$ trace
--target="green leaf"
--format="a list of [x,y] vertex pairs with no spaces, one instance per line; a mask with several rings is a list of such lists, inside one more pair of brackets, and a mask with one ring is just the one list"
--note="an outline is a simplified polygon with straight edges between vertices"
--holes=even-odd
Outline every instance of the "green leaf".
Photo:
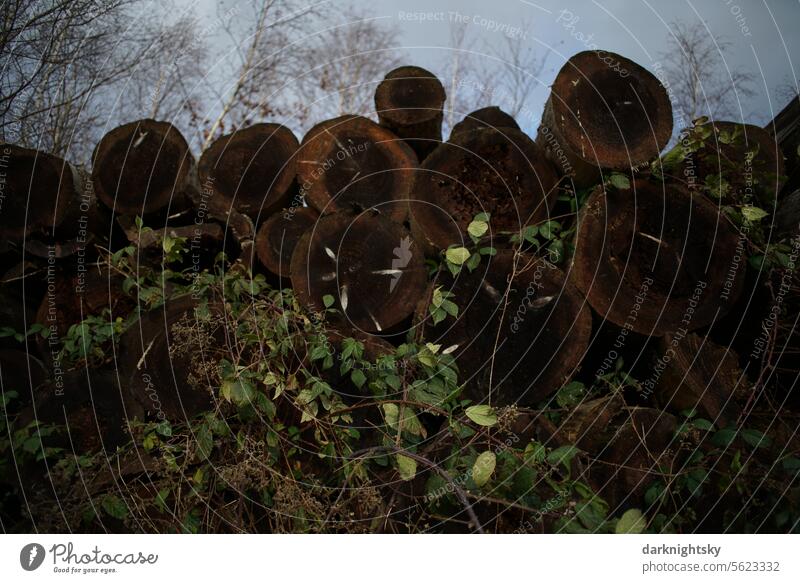
[[619,520],[615,530],[616,534],[639,534],[643,532],[646,527],[647,522],[641,510],[633,508],[626,511]]
[[570,463],[574,457],[581,451],[573,445],[565,445],[554,450],[547,456],[547,460],[551,465],[556,466],[562,464],[567,468],[569,468]]
[[482,426],[491,427],[497,423],[497,417],[495,411],[488,405],[476,405],[467,408],[465,412],[468,418],[477,424]]
[[195,435],[197,447],[197,455],[200,460],[207,460],[209,457],[213,448],[213,441],[211,428],[208,423],[202,423],[198,429]]
[[771,439],[759,431],[752,429],[743,429],[740,434],[743,440],[749,445],[753,447],[767,447],[771,444]]
[[354,369],[351,374],[351,379],[358,389],[362,388],[366,380],[366,376],[361,369]]
[[432,296],[432,305],[437,308],[441,307],[444,300],[444,296],[443,295],[441,286],[437,286],[434,290]]
[[736,430],[731,428],[724,428],[715,432],[711,439],[712,444],[718,447],[726,448],[733,442],[736,436]]
[[441,307],[446,313],[453,317],[457,317],[459,309],[457,305],[453,302],[449,300],[444,300]]
[[325,308],[329,308],[335,303],[335,299],[332,295],[328,294],[327,294],[323,296],[322,300]]
[[496,455],[491,451],[485,451],[479,455],[474,464],[472,470],[472,478],[476,485],[476,486],[481,487],[488,482],[496,467]]
[[769,213],[760,208],[752,206],[746,206],[741,208],[741,212],[745,219],[751,222],[757,222],[766,217]]
[[122,520],[128,516],[128,509],[124,502],[115,495],[109,494],[104,497],[101,502],[101,506],[105,512],[114,518]]
[[156,431],[161,435],[167,437],[172,437],[172,430],[170,422],[165,420],[161,422],[156,426]]
[[623,175],[624,174],[612,173],[610,177],[609,181],[612,186],[618,189],[630,189],[630,182],[627,176]]
[[447,250],[445,256],[447,261],[455,265],[462,265],[470,258],[471,254],[467,248],[461,247],[455,247]]
[[239,379],[234,381],[223,381],[221,389],[221,395],[227,400],[238,406],[242,406],[251,402],[254,396],[255,390],[251,383],[243,379]]
[[556,401],[559,406],[565,408],[569,408],[578,404],[582,399],[585,393],[585,387],[582,382],[574,381],[558,390],[556,397]]
[[398,426],[399,416],[399,408],[396,404],[392,403],[383,403],[382,407],[384,411],[384,416],[387,424],[392,430],[397,430]]
[[526,463],[537,464],[545,461],[547,452],[545,446],[537,442],[531,442],[526,447],[523,455]]
[[395,455],[398,471],[402,480],[409,481],[415,477],[417,470],[417,464],[415,460],[402,454]]
[[489,228],[489,224],[483,221],[477,220],[473,220],[468,226],[467,230],[470,236],[475,239],[479,239],[481,237],[487,232]]

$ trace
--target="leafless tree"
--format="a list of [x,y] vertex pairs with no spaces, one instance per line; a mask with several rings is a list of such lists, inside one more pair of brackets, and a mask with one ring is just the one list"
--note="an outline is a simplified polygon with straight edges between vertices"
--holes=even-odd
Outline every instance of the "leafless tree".
[[477,40],[469,34],[469,22],[451,21],[449,45],[451,56],[444,80],[447,98],[443,132],[447,134],[457,122],[467,114],[490,103],[497,72],[497,66],[487,66],[487,60],[477,48],[478,44]]
[[304,97],[303,102],[298,104],[298,111],[305,111],[305,118],[313,117],[318,120],[348,113],[368,116],[374,112],[373,96],[376,87],[388,72],[401,64],[403,53],[397,49],[399,32],[395,26],[385,23],[382,18],[369,17],[363,12],[350,7],[342,10],[340,16],[325,20],[332,23],[309,41],[309,61],[307,70],[302,74],[298,84]]
[[187,21],[175,20],[170,24],[156,4],[140,0],[41,0],[34,2],[11,0],[3,4],[0,28],[0,139],[53,152],[80,162],[86,161],[101,132],[116,117],[125,117],[121,104],[134,105],[130,97],[136,93],[122,92],[121,88],[137,70],[148,70],[154,59],[169,52],[192,34]]
[[705,115],[713,119],[730,118],[734,119],[743,117],[741,100],[755,94],[753,87],[754,80],[752,75],[739,69],[726,67],[723,61],[723,55],[731,46],[730,42],[722,38],[712,36],[702,23],[675,22],[671,24],[667,48],[661,56],[663,71],[670,86],[675,114],[678,122],[676,126],[685,127],[694,119]]

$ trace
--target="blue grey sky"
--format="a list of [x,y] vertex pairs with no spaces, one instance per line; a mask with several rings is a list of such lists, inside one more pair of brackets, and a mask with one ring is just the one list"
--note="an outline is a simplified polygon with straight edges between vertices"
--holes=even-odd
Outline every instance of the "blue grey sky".
[[[396,24],[401,34],[398,49],[407,54],[410,61],[443,76],[453,55],[450,40],[451,21],[457,19],[468,23],[468,34],[476,41],[472,48],[480,53],[493,43],[505,43],[504,34],[512,34],[520,42],[550,54],[545,68],[539,78],[540,84],[528,100],[528,109],[535,114],[539,114],[548,94],[548,88],[559,68],[571,55],[585,49],[587,41],[625,56],[652,70],[657,66],[671,33],[670,24],[675,21],[702,22],[714,39],[724,39],[730,43],[729,49],[721,52],[720,67],[753,73],[756,95],[741,101],[742,120],[764,125],[789,101],[784,86],[796,86],[800,68],[800,35],[796,33],[800,20],[800,0],[661,0],[574,0],[570,1],[536,0],[351,0],[351,4],[382,20]],[[214,12],[215,0],[199,0],[198,11]],[[325,8],[335,10],[341,0],[331,0]],[[532,121],[522,120],[523,129],[531,129]],[[490,62],[490,56],[476,56]]]

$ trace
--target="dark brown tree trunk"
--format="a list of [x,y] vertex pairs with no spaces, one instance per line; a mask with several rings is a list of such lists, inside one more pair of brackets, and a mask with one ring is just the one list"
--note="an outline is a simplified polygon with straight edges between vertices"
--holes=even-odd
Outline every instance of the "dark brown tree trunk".
[[298,153],[298,180],[301,191],[310,205],[323,214],[331,214],[339,211],[358,212],[372,208],[400,223],[407,217],[414,173],[417,168],[417,158],[413,151],[393,133],[364,117],[347,115],[320,123],[312,128],[304,138]]
[[330,295],[335,299],[333,305],[347,325],[369,333],[381,333],[389,330],[412,314],[418,301],[425,292],[427,276],[422,251],[404,227],[377,213],[369,211],[357,215],[342,213],[324,217],[300,239],[293,253],[290,270],[293,289],[299,302],[312,313],[324,310],[323,296]]
[[215,373],[221,349],[227,346],[223,311],[216,307],[209,305],[210,318],[202,319],[195,309],[200,303],[189,296],[169,300],[163,307],[142,315],[140,323],[132,327],[120,339],[117,352],[121,383],[128,388],[133,398],[142,405],[148,418],[154,420],[185,421],[212,407],[214,402],[212,389],[220,384]]
[[5,176],[5,183],[0,198],[0,234],[5,239],[20,242],[26,237],[32,235],[47,235],[62,225],[74,200],[80,196],[82,189],[79,174],[74,168],[62,159],[39,151],[5,144],[0,146],[0,170]]
[[[591,316],[584,300],[559,269],[543,260],[517,254],[509,250],[501,250],[493,258],[484,258],[473,273],[461,272],[455,280],[449,273],[442,272],[430,286],[428,294],[417,308],[417,323],[423,327],[423,340],[442,345],[442,350],[452,349],[459,367],[459,383],[466,383],[466,396],[477,402],[505,405],[534,406],[560,388],[575,372],[588,346],[591,330]],[[430,310],[435,288],[454,294],[448,299],[460,307],[456,318],[450,316],[435,325]]]
[[545,158],[540,148],[522,132],[509,128],[501,129],[480,129],[458,135],[453,141],[443,144],[432,153],[418,171],[414,185],[414,200],[411,204],[411,223],[415,237],[425,244],[425,250],[429,254],[445,248],[452,244],[461,245],[468,240],[467,227],[478,213],[489,213],[491,222],[491,235],[500,232],[519,233],[523,227],[546,220],[557,197],[557,176],[550,163]]
[[581,213],[572,275],[575,283],[598,313],[616,325],[646,336],[657,336],[700,328],[723,316],[734,304],[742,289],[745,266],[737,250],[740,240],[737,233],[712,203],[700,196],[693,196],[678,186],[642,179],[633,182],[630,189],[598,188],[587,201]]
[[571,57],[558,73],[545,108],[537,142],[547,153],[562,175],[571,176],[577,189],[600,182],[601,170],[630,170],[655,159],[670,140],[673,124],[672,109],[667,92],[656,77],[639,65],[619,55],[604,51],[585,51]]
[[291,198],[296,172],[298,141],[290,129],[278,124],[260,123],[218,138],[202,155],[198,165],[200,188],[209,191],[215,205],[247,215],[255,224],[287,205]]
[[315,225],[319,218],[319,212],[309,207],[293,207],[274,214],[261,225],[255,240],[255,249],[260,263],[273,274],[285,279],[290,278],[290,267],[292,254],[298,242],[304,233]]
[[177,129],[169,123],[146,119],[123,125],[106,134],[97,145],[93,154],[92,175],[95,193],[101,202],[116,213],[140,216],[158,211],[183,197],[195,164],[194,158],[185,139]]
[[455,125],[452,130],[449,139],[452,140],[461,134],[477,129],[481,129],[490,128],[490,129],[507,128],[520,129],[513,117],[506,113],[496,106],[490,106],[475,111],[469,114],[460,122]]
[[741,411],[736,396],[747,392],[749,383],[738,364],[738,356],[729,349],[715,344],[695,333],[684,336],[668,335],[661,339],[659,359],[654,366],[654,371],[663,370],[656,378],[644,380],[643,391],[655,390],[655,398],[660,407],[678,412],[694,409],[700,417],[707,419],[720,428],[735,424]]
[[420,163],[438,146],[442,139],[443,106],[446,98],[445,91],[440,81],[433,73],[416,66],[404,66],[395,69],[387,74],[384,80],[378,85],[375,95],[375,107],[381,124],[406,141],[416,153]]

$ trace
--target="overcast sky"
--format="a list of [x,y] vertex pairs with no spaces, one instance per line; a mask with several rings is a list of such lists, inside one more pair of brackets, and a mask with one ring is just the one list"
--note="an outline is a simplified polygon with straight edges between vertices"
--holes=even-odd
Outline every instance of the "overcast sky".
[[[550,54],[547,65],[540,76],[541,83],[526,105],[534,113],[540,112],[548,93],[548,88],[561,65],[573,54],[586,48],[587,39],[599,47],[619,53],[652,70],[661,58],[670,34],[670,24],[675,21],[702,22],[714,38],[727,40],[731,47],[721,52],[720,67],[752,73],[756,79],[756,95],[742,101],[743,120],[762,125],[769,121],[785,104],[788,98],[777,91],[781,85],[797,84],[800,54],[800,36],[796,33],[800,20],[800,0],[747,1],[701,0],[561,0],[352,0],[352,4],[363,8],[367,13],[397,25],[401,33],[398,49],[409,55],[409,63],[421,65],[442,76],[453,53],[450,43],[451,21],[455,19],[468,23],[469,34],[478,41],[473,47],[478,51],[490,43],[503,43],[503,34],[511,34],[520,41]],[[180,0],[197,5],[201,15],[214,13],[214,0],[202,0],[199,5],[191,0]],[[333,9],[342,0],[331,0],[326,9]],[[524,129],[529,130],[534,123],[521,120]],[[436,13],[431,18],[424,13]]]

